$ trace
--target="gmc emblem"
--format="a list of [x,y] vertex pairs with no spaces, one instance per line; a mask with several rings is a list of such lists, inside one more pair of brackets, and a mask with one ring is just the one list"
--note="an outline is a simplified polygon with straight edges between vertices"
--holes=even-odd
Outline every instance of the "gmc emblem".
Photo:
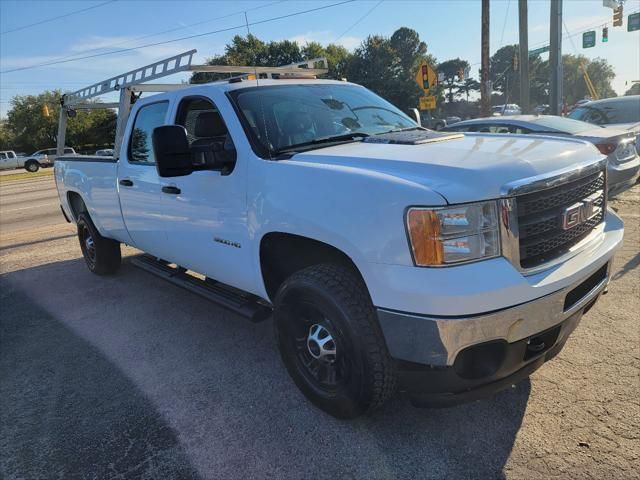
[[594,204],[601,197],[602,193],[600,192],[595,192],[595,193],[584,199],[564,209],[562,213],[562,228],[566,230],[570,229],[589,220],[597,215],[601,212],[601,207]]

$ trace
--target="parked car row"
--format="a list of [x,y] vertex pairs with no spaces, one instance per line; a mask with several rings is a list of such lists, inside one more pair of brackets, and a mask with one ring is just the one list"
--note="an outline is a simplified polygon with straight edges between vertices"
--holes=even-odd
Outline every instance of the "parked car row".
[[[530,134],[560,137],[573,137],[590,142],[603,154],[607,156],[607,179],[609,196],[613,196],[630,187],[639,179],[640,167],[640,96],[628,96],[585,103],[573,112],[569,118],[545,115],[514,115],[466,120],[447,127],[443,130],[455,132],[507,134]],[[593,121],[590,123],[573,119],[577,117]]]

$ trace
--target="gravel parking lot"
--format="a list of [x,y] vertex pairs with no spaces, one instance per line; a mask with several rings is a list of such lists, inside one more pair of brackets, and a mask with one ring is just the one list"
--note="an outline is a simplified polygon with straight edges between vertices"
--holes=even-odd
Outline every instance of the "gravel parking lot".
[[[277,354],[270,321],[254,325],[126,263],[115,277],[100,278],[87,272],[72,228],[60,215],[52,177],[0,183],[0,479],[74,478],[223,479],[275,478],[312,479],[476,478],[480,479],[589,478],[640,478],[640,185],[610,203],[626,220],[626,243],[616,258],[610,290],[583,320],[561,354],[527,380],[493,398],[449,409],[416,409],[400,396],[376,414],[350,422],[337,421],[312,407],[290,381]],[[126,256],[139,253],[126,247]]]

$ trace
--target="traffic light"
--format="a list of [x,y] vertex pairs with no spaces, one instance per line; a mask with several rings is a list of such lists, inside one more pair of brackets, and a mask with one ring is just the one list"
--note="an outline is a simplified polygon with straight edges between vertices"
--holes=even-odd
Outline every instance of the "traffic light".
[[426,65],[422,65],[422,75],[423,85],[423,89],[428,89],[430,88],[428,76],[428,66]]
[[608,42],[608,27],[604,26],[602,32],[602,42],[604,43]]
[[623,22],[623,6],[621,5],[619,6],[613,10],[613,27],[622,26]]

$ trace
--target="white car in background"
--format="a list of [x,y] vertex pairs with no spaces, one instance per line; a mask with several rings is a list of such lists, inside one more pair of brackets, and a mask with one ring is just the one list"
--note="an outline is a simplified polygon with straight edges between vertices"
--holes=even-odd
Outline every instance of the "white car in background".
[[492,116],[496,116],[520,115],[522,112],[521,108],[516,104],[504,104],[502,105],[497,105],[492,107]]
[[[39,150],[30,155],[22,157],[18,157],[19,167],[23,166],[28,171],[33,173],[38,171],[40,167],[48,167],[52,166],[57,156],[56,148],[45,149]],[[70,147],[65,147],[64,152],[65,156],[72,155],[77,155],[74,149]]]

